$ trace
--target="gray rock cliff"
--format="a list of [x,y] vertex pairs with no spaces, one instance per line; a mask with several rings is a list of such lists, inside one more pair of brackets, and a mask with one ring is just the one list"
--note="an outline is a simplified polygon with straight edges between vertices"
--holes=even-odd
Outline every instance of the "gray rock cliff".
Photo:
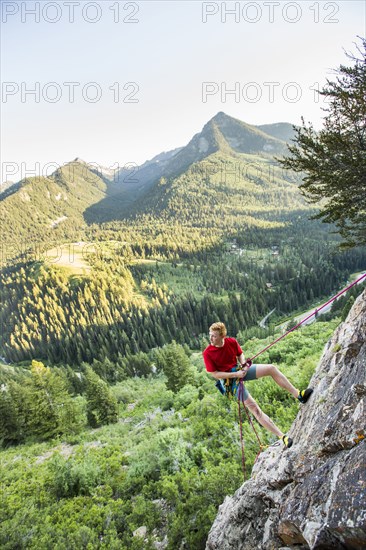
[[208,537],[206,550],[266,550],[291,548],[324,550],[345,549],[355,550],[366,548],[366,443],[365,434],[366,398],[366,290],[357,299],[346,321],[339,326],[326,346],[322,358],[310,384],[315,390],[308,403],[302,406],[288,434],[294,439],[294,445],[289,449],[284,449],[282,445],[275,444],[262,453],[254,466],[251,478],[231,497],[227,497],[221,506]]

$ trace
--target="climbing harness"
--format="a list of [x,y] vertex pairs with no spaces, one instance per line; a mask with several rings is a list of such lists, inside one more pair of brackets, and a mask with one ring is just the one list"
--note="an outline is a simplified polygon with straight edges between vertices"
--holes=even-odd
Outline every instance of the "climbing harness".
[[[234,379],[226,379],[225,385],[229,390],[228,392],[221,390],[224,393],[229,397],[234,396],[237,392],[238,402],[238,411],[240,431],[240,436],[242,456],[242,467],[244,479],[245,481],[245,450],[243,434],[243,427],[241,407],[242,404],[250,424],[253,429],[259,445],[259,451],[256,456],[254,464],[261,452],[268,446],[263,445],[256,430],[249,412],[244,402],[244,384],[243,379],[239,379],[239,385],[236,393],[230,392],[230,386],[232,389]],[[246,361],[245,365],[250,367],[255,359],[299,327],[307,321],[313,316],[318,317],[320,311],[354,286],[366,278],[366,273],[360,277],[325,303],[320,307],[315,309],[312,313],[303,319],[291,329],[286,332],[271,343],[261,350],[251,358]]]

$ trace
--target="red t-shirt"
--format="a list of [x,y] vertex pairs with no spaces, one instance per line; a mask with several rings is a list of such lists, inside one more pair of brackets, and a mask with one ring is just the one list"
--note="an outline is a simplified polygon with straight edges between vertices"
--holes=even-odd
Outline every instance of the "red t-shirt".
[[227,337],[223,339],[225,344],[221,347],[216,347],[210,344],[203,352],[203,356],[206,369],[208,372],[221,371],[228,372],[237,364],[237,356],[239,356],[243,353],[240,346],[235,338]]

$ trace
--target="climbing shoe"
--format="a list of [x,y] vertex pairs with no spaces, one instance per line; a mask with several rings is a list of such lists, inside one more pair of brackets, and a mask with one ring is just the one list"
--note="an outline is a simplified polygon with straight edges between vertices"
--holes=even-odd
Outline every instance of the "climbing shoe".
[[303,404],[307,402],[313,392],[313,390],[312,388],[308,388],[305,390],[299,391],[299,394],[297,399]]
[[286,435],[285,434],[282,438],[282,440],[286,448],[290,448],[292,446],[293,442],[292,438]]

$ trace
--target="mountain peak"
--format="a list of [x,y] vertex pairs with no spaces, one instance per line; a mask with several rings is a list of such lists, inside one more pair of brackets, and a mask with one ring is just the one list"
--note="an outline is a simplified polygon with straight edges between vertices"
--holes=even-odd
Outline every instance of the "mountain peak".
[[81,157],[77,157],[72,161],[70,162],[82,164],[84,165],[87,165],[87,162],[80,158]]
[[[291,123],[285,122],[278,122],[260,125],[253,125],[245,122],[226,114],[222,111],[220,111],[206,124],[216,124],[220,130],[236,126],[237,128],[240,127],[242,131],[249,131],[257,135],[261,135],[265,134],[267,138],[269,137],[279,141],[288,143],[294,138],[294,127]],[[283,142],[281,147],[284,147]],[[238,151],[241,152],[248,152],[246,151]]]
[[221,120],[226,118],[230,119],[233,117],[231,117],[222,111],[220,111],[210,120]]
[[203,136],[207,139],[208,134],[212,138],[208,140],[215,144],[217,150],[231,150],[236,153],[255,154],[266,154],[279,155],[284,153],[286,146],[282,137],[291,126],[284,123],[260,127],[248,124],[238,119],[232,117],[221,111],[219,111],[204,127],[201,133],[194,137]]
[[[142,165],[132,178],[130,172],[121,170],[108,187],[108,196],[102,205],[98,205],[90,211],[91,219],[94,214],[99,220],[108,221],[112,219],[119,219],[131,214],[131,205],[134,204],[134,212],[145,212],[155,192],[157,197],[162,200],[160,206],[167,201],[166,193],[161,199],[159,188],[159,182],[162,177],[166,180],[178,178],[193,166],[205,161],[217,153],[223,155],[226,163],[231,159],[237,163],[240,154],[251,155],[257,155],[254,162],[258,162],[258,157],[265,157],[264,162],[274,155],[283,155],[286,150],[286,141],[277,137],[276,133],[282,136],[283,132],[282,123],[272,128],[272,124],[267,126],[267,132],[258,127],[245,123],[220,111],[203,125],[202,131],[195,134],[185,146],[156,156]],[[123,182],[123,186],[119,185],[112,185],[114,181]]]
[[246,126],[250,126],[250,125],[244,122],[229,115],[222,111],[219,111],[216,115],[209,120],[208,123],[212,122],[220,125],[225,124],[225,125],[238,123],[243,125]]

